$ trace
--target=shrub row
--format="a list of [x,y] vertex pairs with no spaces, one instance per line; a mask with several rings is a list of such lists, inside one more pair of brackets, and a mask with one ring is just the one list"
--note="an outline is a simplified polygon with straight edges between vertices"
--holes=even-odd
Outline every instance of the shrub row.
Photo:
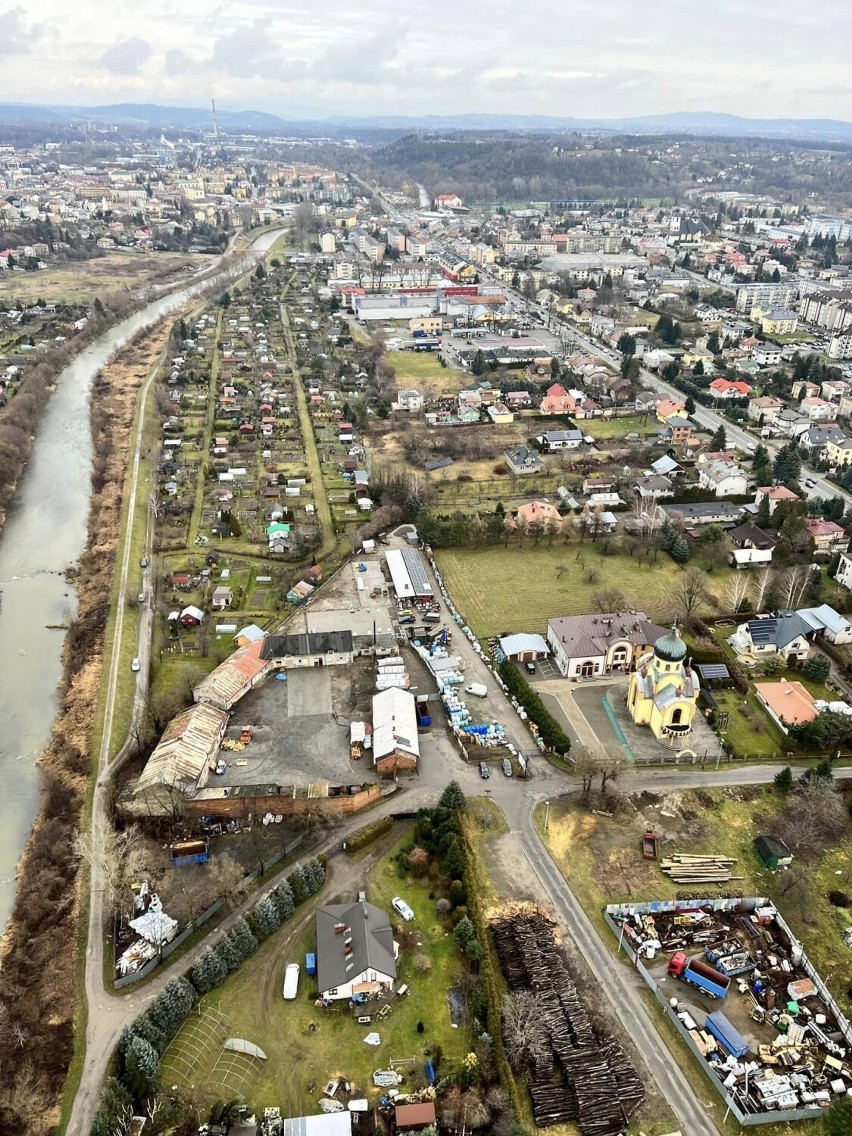
[[500,675],[511,693],[517,700],[538,728],[541,736],[546,746],[565,756],[569,751],[571,746],[570,740],[553,717],[545,707],[539,695],[532,689],[518,669],[506,659],[500,666]]
[[393,826],[393,817],[387,816],[375,821],[370,824],[359,829],[348,838],[345,846],[348,853],[356,852],[367,846],[384,834],[390,831]]

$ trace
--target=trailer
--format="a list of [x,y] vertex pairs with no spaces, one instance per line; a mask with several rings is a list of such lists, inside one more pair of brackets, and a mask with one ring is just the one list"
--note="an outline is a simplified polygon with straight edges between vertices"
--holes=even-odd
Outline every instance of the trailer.
[[689,959],[684,951],[676,951],[671,959],[668,968],[668,974],[677,978],[701,990],[710,997],[723,999],[726,995],[731,983],[731,978],[708,965],[699,957]]
[[715,1011],[707,1017],[705,1025],[708,1032],[716,1039],[726,1052],[739,1059],[743,1057],[749,1052],[750,1046],[728,1019],[721,1011]]
[[723,954],[719,949],[708,948],[705,951],[705,959],[721,973],[730,977],[734,977],[738,975],[747,973],[756,969],[756,963],[747,951],[741,948]]
[[642,840],[642,846],[643,858],[647,860],[657,860],[657,834],[649,830],[644,832]]
[[418,730],[423,731],[428,730],[432,724],[432,719],[426,699],[422,700],[418,699],[415,704],[415,708],[417,720]]
[[207,862],[209,858],[208,841],[203,839],[187,840],[173,843],[170,849],[172,867],[179,867]]
[[310,952],[305,955],[305,965],[306,975],[311,976],[315,976],[317,972],[316,953]]

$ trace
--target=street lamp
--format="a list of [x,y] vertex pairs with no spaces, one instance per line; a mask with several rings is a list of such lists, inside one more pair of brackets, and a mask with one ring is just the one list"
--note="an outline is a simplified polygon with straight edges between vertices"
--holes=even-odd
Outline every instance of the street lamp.
[[716,767],[716,771],[718,771],[720,766],[721,758],[723,751],[723,742],[724,740],[722,734],[719,737],[719,751],[717,757]]
[[549,809],[550,803],[548,799],[545,803],[546,808],[544,822],[544,830],[546,834],[549,830]]

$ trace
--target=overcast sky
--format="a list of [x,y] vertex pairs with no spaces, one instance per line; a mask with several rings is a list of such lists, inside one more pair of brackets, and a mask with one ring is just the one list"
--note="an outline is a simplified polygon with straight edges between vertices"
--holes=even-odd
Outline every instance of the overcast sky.
[[613,117],[683,110],[721,111],[759,117],[830,117],[852,120],[852,4],[847,0],[425,0],[173,0],[47,0],[25,5],[0,0],[1,102],[93,104],[128,100],[203,106],[213,96],[224,109],[266,109],[282,114],[407,114],[481,112]]

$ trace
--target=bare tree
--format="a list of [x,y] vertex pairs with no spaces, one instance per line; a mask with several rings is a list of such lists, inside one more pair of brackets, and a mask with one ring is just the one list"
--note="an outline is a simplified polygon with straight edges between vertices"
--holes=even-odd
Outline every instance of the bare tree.
[[699,608],[706,602],[710,595],[707,574],[698,568],[688,568],[679,578],[672,588],[670,595],[677,617],[683,620],[686,625],[690,625],[697,616]]
[[794,793],[789,795],[785,808],[776,821],[776,832],[792,851],[805,858],[815,856],[846,833],[848,824],[846,809],[834,781],[826,777],[819,777],[799,785]]
[[782,592],[782,601],[785,608],[794,609],[800,606],[805,591],[810,580],[810,568],[803,565],[797,565],[786,568],[780,576],[780,581]]
[[594,779],[599,775],[607,760],[606,756],[602,751],[585,746],[575,749],[574,762],[574,771],[581,777],[581,792],[583,800],[587,801],[590,795]]
[[594,610],[600,613],[613,613],[625,610],[627,602],[625,596],[619,589],[612,587],[605,587],[596,590],[592,595]]
[[738,612],[744,600],[747,598],[749,590],[749,580],[747,574],[738,570],[730,578],[725,589],[725,600],[730,610],[735,613]]
[[663,526],[664,514],[655,502],[647,506],[640,497],[636,497],[632,504],[629,521],[630,528],[637,536],[646,541],[651,541],[658,535]]
[[213,857],[207,865],[208,884],[213,888],[216,896],[223,898],[230,907],[244,895],[249,885],[244,868],[233,856],[227,853],[222,853]]
[[540,996],[529,990],[518,990],[504,996],[502,1004],[503,1038],[507,1056],[513,1068],[522,1072],[547,1055],[548,1047],[548,1037],[544,1019],[544,1004]]
[[763,610],[764,602],[774,582],[774,575],[773,570],[767,567],[759,571],[754,578],[754,607],[756,612],[759,613]]
[[108,827],[102,843],[95,843],[91,831],[77,833],[74,842],[74,853],[80,863],[86,865],[92,873],[99,876],[103,882],[104,903],[108,910],[114,911],[129,900],[132,886],[145,873],[147,854],[142,833],[137,825],[132,825],[118,833]]
[[617,779],[623,765],[623,759],[620,753],[615,752],[613,753],[605,753],[599,771],[601,782],[601,794],[605,796],[608,781]]

